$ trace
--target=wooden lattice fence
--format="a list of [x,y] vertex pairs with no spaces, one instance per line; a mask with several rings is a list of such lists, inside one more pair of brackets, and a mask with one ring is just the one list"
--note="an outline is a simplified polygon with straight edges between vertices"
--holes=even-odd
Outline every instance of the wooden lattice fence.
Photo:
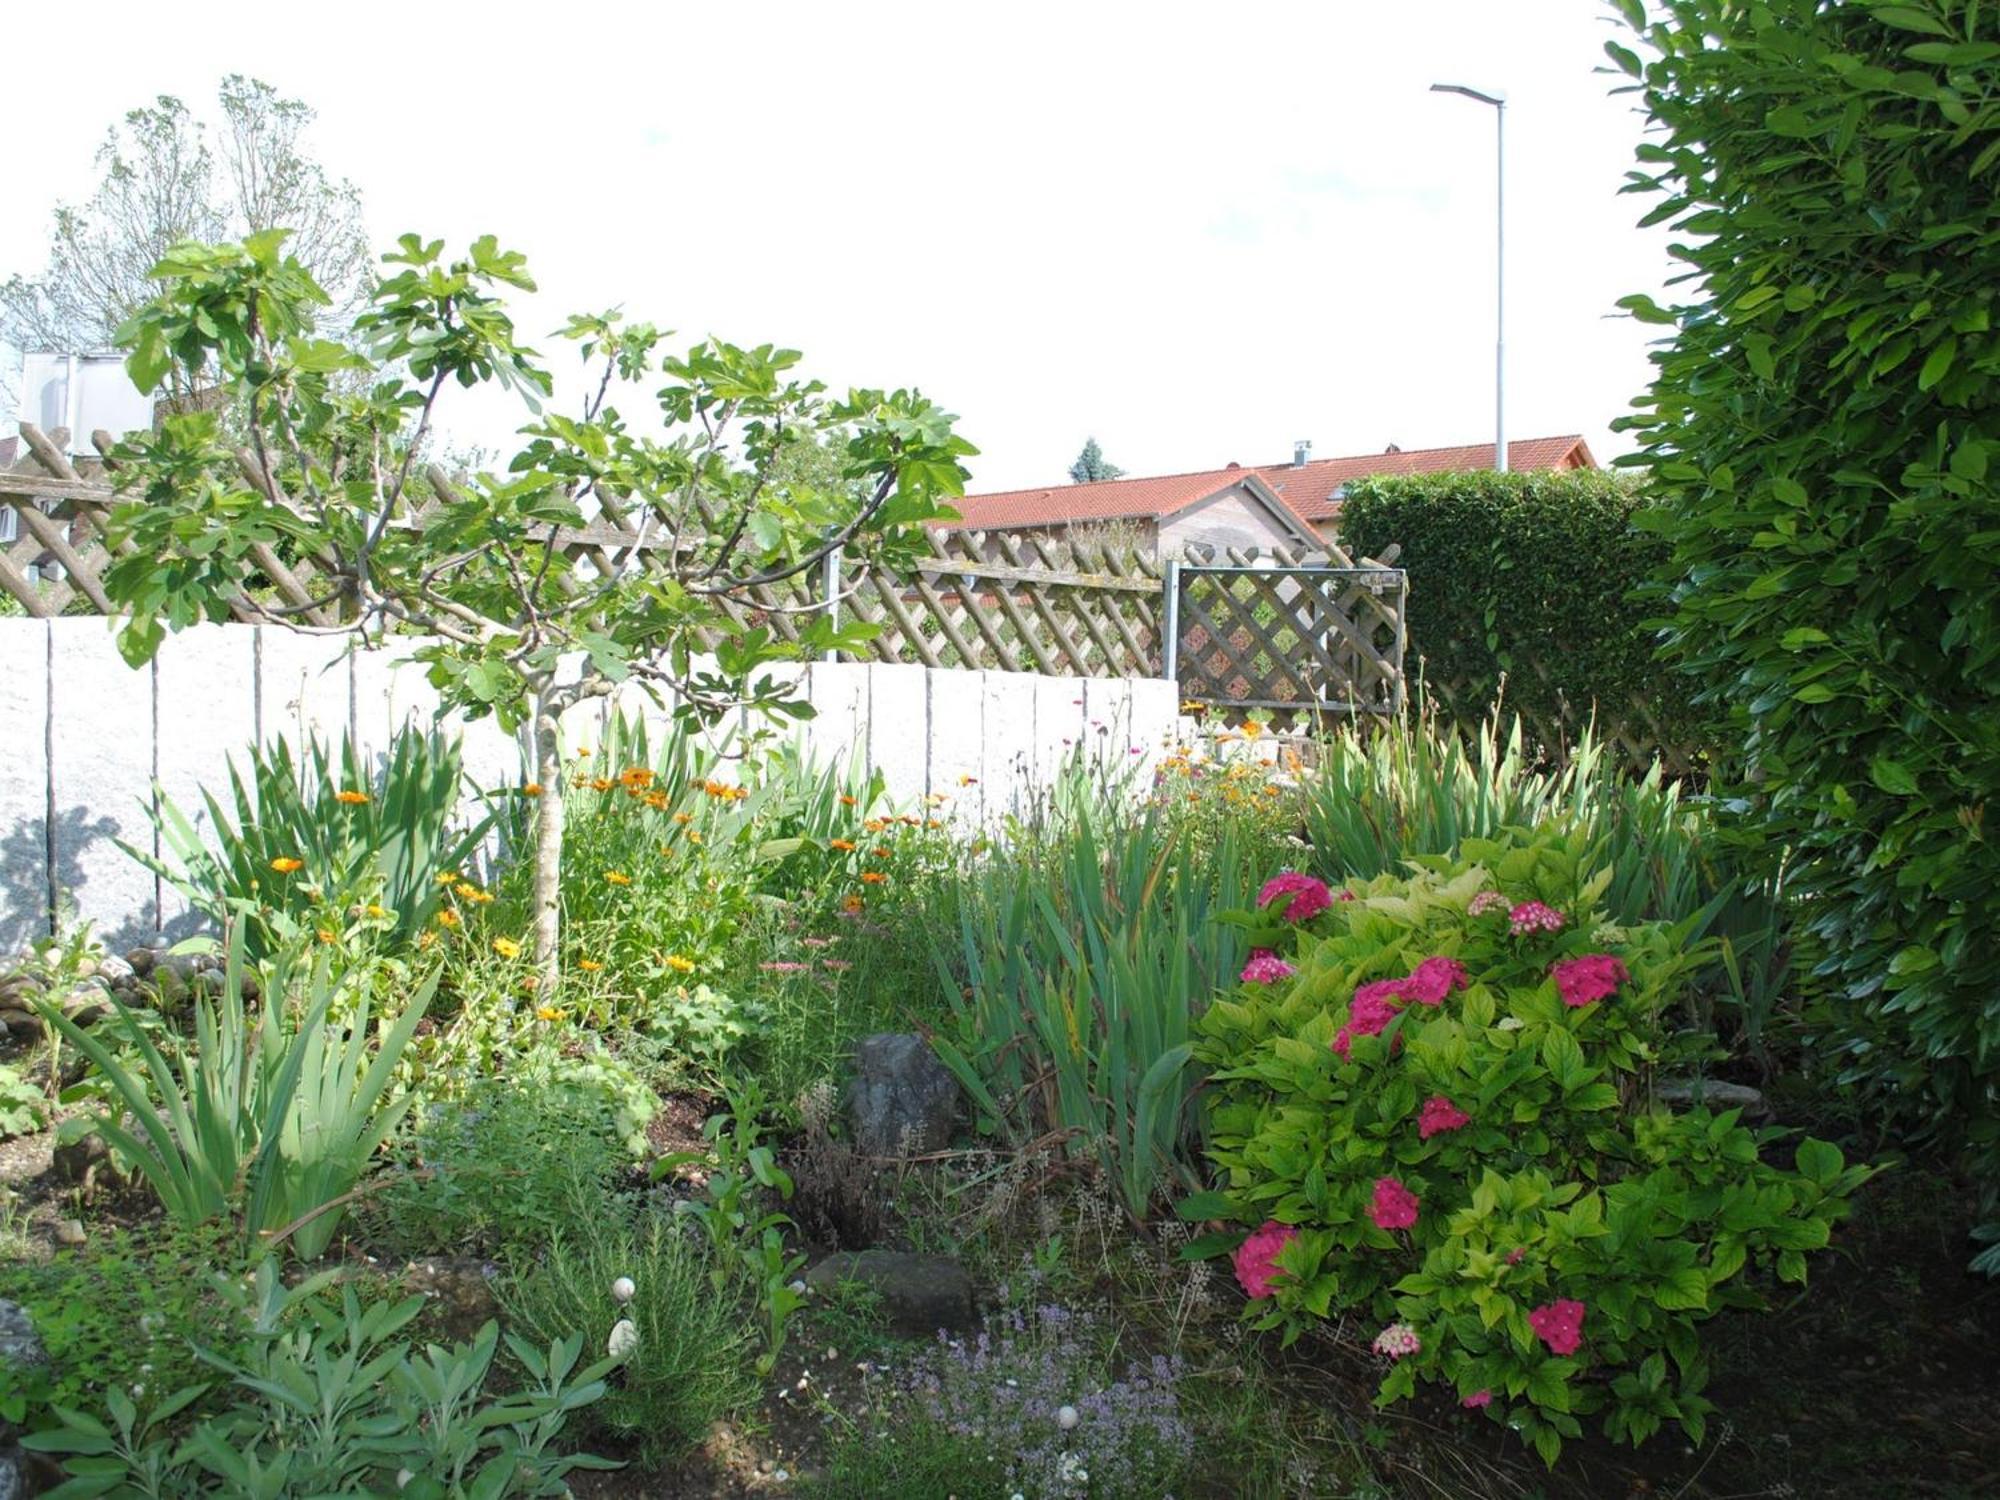
[[[803,572],[724,604],[735,626],[760,625],[795,643],[810,617],[824,612],[877,625],[864,658],[929,666],[1116,678],[1167,676],[1179,664],[1186,696],[1222,707],[1293,710],[1334,705],[1342,712],[1393,713],[1403,705],[1401,584],[1386,599],[1380,583],[1393,572],[1369,559],[1363,566],[1341,551],[1260,553],[1192,547],[1181,563],[1235,583],[1182,595],[1186,626],[1170,664],[1166,628],[1169,565],[1133,549],[1030,533],[940,530],[932,537],[933,555],[906,572],[859,565]],[[71,460],[67,433],[22,427],[29,453],[0,476],[0,514],[16,516],[15,538],[0,548],[0,588],[35,616],[114,611],[100,577],[112,558],[108,517],[120,498],[102,458]],[[252,554],[265,583],[231,602],[238,620],[336,624],[342,604],[330,559],[280,557],[262,546]],[[603,575],[636,550],[643,561],[657,552],[632,518],[609,505],[592,524],[556,532],[557,549],[574,567]],[[427,475],[436,496],[451,498],[450,479],[433,467]],[[250,453],[238,459],[248,482],[266,487]],[[422,509],[404,524],[423,525]]]

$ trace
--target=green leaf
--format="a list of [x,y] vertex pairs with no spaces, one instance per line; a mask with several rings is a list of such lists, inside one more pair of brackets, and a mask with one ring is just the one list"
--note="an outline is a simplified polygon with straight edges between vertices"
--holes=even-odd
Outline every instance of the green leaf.
[[1892,795],[1905,796],[1915,796],[1919,789],[1916,778],[1912,772],[1901,763],[1886,757],[1876,757],[1870,764],[1870,778],[1879,789]]
[[1918,391],[1928,391],[1938,384],[1950,370],[1956,354],[1958,342],[1956,336],[1947,336],[1934,347],[1921,368],[1918,380]]
[[1892,27],[1934,36],[1951,37],[1955,34],[1939,17],[1930,11],[1914,5],[1893,4],[1871,6],[1870,11],[1872,18]]

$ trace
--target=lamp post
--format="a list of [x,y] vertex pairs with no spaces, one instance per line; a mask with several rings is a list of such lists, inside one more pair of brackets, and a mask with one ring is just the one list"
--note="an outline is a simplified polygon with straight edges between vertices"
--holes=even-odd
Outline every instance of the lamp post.
[[1505,97],[1456,84],[1432,84],[1431,92],[1457,94],[1494,108],[1496,124],[1496,228],[1495,467],[1498,472],[1508,471],[1505,420],[1504,312],[1504,125]]

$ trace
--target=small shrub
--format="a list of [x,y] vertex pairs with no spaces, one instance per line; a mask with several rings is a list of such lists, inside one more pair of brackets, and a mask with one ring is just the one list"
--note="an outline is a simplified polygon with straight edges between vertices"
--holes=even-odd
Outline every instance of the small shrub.
[[[735,1301],[715,1295],[704,1250],[671,1217],[649,1212],[635,1226],[604,1199],[577,1196],[567,1228],[557,1230],[540,1256],[519,1261],[499,1289],[507,1326],[539,1343],[576,1329],[592,1351],[602,1351],[621,1320],[631,1322],[637,1339],[607,1397],[588,1413],[592,1429],[636,1446],[650,1462],[679,1456],[700,1441],[713,1422],[742,1408],[755,1398],[750,1324]],[[622,1277],[632,1283],[630,1300],[620,1300],[613,1287]]]
[[170,1223],[149,1230],[97,1232],[81,1250],[45,1262],[0,1259],[0,1295],[26,1308],[48,1354],[47,1365],[25,1369],[0,1360],[0,1420],[29,1431],[45,1423],[53,1405],[96,1410],[109,1390],[123,1391],[137,1400],[154,1401],[199,1379],[203,1368],[193,1351],[195,1342],[232,1359],[240,1350],[240,1333],[221,1316],[226,1307],[209,1281],[210,1273],[239,1263],[240,1245],[219,1225],[184,1230]]
[[590,1456],[559,1451],[569,1416],[602,1396],[612,1360],[578,1368],[584,1340],[571,1333],[540,1349],[510,1334],[506,1344],[522,1374],[506,1396],[492,1396],[484,1389],[500,1339],[490,1321],[466,1344],[417,1350],[394,1337],[422,1311],[423,1298],[363,1305],[350,1285],[336,1306],[324,1295],[330,1272],[287,1289],[272,1258],[265,1258],[253,1277],[214,1280],[245,1345],[240,1357],[204,1347],[200,1357],[228,1377],[235,1404],[183,1433],[189,1409],[210,1392],[204,1384],[136,1396],[112,1387],[103,1401],[109,1422],[68,1406],[57,1412],[58,1424],[26,1437],[24,1447],[67,1457],[68,1480],[51,1497],[227,1495],[273,1500],[295,1495],[395,1495],[415,1500],[567,1496],[564,1476],[577,1469],[615,1467]]
[[577,1200],[607,1193],[628,1156],[599,1111],[577,1112],[568,1093],[521,1085],[509,1077],[481,1081],[459,1098],[428,1105],[404,1142],[387,1184],[372,1198],[366,1211],[369,1241],[408,1256],[443,1252],[485,1254],[546,1243],[572,1222]]
[[1054,1305],[1002,1315],[972,1341],[941,1340],[898,1373],[870,1369],[866,1412],[838,1440],[816,1495],[864,1500],[927,1497],[943,1492],[1018,1493],[1040,1500],[1085,1496],[1113,1500],[1150,1500],[1169,1493],[1194,1456],[1194,1436],[1183,1418],[1178,1389],[1180,1362],[1164,1356],[1118,1365],[1105,1335],[1087,1315]]
[[[1210,1067],[1210,1156],[1223,1185],[1182,1205],[1186,1215],[1262,1226],[1207,1239],[1203,1251],[1232,1247],[1254,1322],[1292,1337],[1336,1315],[1357,1318],[1388,1366],[1378,1398],[1386,1404],[1430,1381],[1518,1432],[1551,1462],[1584,1415],[1600,1413],[1609,1436],[1638,1442],[1673,1420],[1698,1442],[1708,1407],[1697,1322],[1723,1307],[1758,1305],[1753,1268],[1796,1283],[1869,1169],[1847,1166],[1833,1145],[1805,1140],[1790,1171],[1762,1159],[1778,1133],[1750,1131],[1733,1112],[1666,1114],[1650,1100],[1657,1067],[1698,1058],[1706,1043],[1668,1038],[1659,1019],[1691,961],[1683,928],[1609,924],[1596,909],[1612,872],[1591,870],[1581,838],[1515,835],[1467,842],[1458,861],[1436,858],[1414,879],[1381,878],[1332,901],[1293,882],[1251,926],[1268,959],[1234,997],[1209,1007],[1198,1054]],[[1273,915],[1303,892],[1302,926],[1284,933]]]
[[48,1101],[42,1089],[32,1083],[14,1066],[0,1062],[0,1140],[37,1132],[46,1125],[48,1116]]

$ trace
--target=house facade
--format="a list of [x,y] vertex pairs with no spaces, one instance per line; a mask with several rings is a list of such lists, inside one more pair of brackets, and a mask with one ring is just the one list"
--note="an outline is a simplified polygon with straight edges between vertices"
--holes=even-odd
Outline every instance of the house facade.
[[[1178,555],[1189,544],[1248,550],[1316,548],[1333,539],[1345,486],[1366,477],[1492,469],[1493,444],[1407,450],[1392,447],[1381,453],[1312,460],[1309,444],[1299,444],[1290,464],[1247,467],[1234,463],[1217,470],[968,495],[955,503],[962,518],[946,527],[1072,539],[1096,535],[1127,542],[1160,556]],[[1509,441],[1510,469],[1550,471],[1599,467],[1581,435]]]

